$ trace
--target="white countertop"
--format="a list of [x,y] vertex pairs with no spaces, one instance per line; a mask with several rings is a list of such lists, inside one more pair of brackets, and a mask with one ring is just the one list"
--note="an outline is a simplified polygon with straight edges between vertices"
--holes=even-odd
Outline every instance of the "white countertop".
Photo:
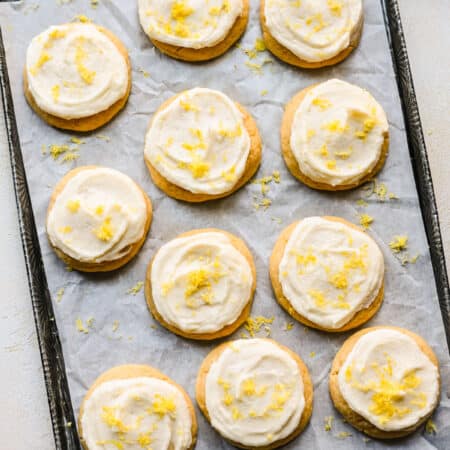
[[[0,237],[0,284],[4,298],[0,318],[0,426],[1,448],[15,450],[51,450],[54,444],[34,324],[18,227],[15,201],[12,183],[8,148],[6,143],[4,125],[0,116],[0,203],[2,207],[2,233]],[[450,19],[450,10],[448,0],[399,0],[408,49],[429,157],[441,221],[441,228],[446,254],[450,256],[450,204],[447,200],[450,163],[447,150],[450,139],[450,130],[448,118],[448,106],[450,102],[450,37],[447,30]]]

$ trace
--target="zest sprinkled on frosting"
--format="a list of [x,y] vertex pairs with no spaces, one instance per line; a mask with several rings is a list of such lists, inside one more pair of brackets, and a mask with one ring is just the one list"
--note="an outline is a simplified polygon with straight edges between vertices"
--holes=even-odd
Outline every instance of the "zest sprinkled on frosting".
[[47,229],[51,243],[67,255],[79,261],[97,262],[117,260],[129,250],[129,246],[139,241],[144,233],[147,214],[147,208],[143,194],[133,181],[125,175],[115,170],[100,167],[82,170],[71,178],[58,195],[54,204],[49,213],[47,221]]
[[151,278],[153,303],[165,321],[186,332],[200,333],[215,332],[236,321],[250,298],[253,281],[253,275],[248,261],[231,243],[227,236],[218,232],[203,232],[189,236],[177,238],[164,245],[157,253],[152,264]]
[[169,106],[156,114],[147,133],[144,152],[146,158],[159,173],[172,183],[193,193],[222,194],[232,189],[244,173],[250,149],[250,138],[244,124],[243,116],[235,104],[221,92],[202,88],[196,88],[180,94]]
[[32,40],[27,51],[26,64],[28,87],[39,108],[48,113],[66,119],[81,118],[91,116],[107,109],[117,101],[125,96],[128,85],[128,71],[126,59],[110,39],[93,24],[85,23],[73,23],[65,25],[52,26]]
[[265,446],[289,436],[298,425],[305,406],[304,385],[296,361],[285,351],[269,340],[259,339],[243,339],[232,342],[229,347],[225,349],[211,366],[205,382],[206,405],[212,426],[228,439],[249,447]]
[[338,375],[339,388],[344,398],[351,408],[378,428],[387,431],[392,431],[406,428],[414,425],[423,417],[429,414],[436,404],[439,387],[438,374],[438,369],[421,350],[412,338],[396,330],[385,329],[370,331],[359,339],[346,359]]
[[191,426],[192,422],[188,406],[183,396],[176,387],[161,379],[146,377],[107,381],[99,385],[85,403],[81,421],[84,439],[87,447],[91,450],[119,449],[124,450],[144,449],[149,450],[160,450],[170,448],[177,450],[187,450],[192,444]]
[[311,88],[295,111],[290,139],[290,146],[302,173],[314,181],[336,186],[349,184],[357,182],[377,166],[388,131],[388,123],[383,109],[368,92],[358,87],[336,79],[333,79]]
[[286,245],[279,267],[279,277],[283,293],[297,312],[311,321],[323,327],[334,329],[342,327],[360,310],[369,307],[375,299],[382,285],[384,273],[384,263],[382,254],[375,242],[363,233],[340,222],[328,220],[318,217],[311,217],[302,220],[293,231]]
[[330,59],[337,55],[349,46],[353,35],[360,25],[363,13],[361,0],[304,0],[300,1],[284,0],[265,0],[264,11],[267,26],[270,33],[277,41],[301,59],[310,62],[316,62]]
[[139,14],[141,25],[150,38],[171,45],[196,49],[214,46],[225,39],[237,19],[241,14],[243,9],[243,0],[138,0]]

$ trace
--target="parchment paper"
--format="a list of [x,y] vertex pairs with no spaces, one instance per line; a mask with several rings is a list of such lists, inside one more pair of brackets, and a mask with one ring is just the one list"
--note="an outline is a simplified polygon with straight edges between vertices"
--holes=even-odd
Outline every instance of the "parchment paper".
[[[76,412],[86,390],[99,374],[116,364],[137,363],[153,365],[181,384],[193,398],[196,373],[203,358],[219,342],[199,343],[179,338],[158,325],[147,311],[143,291],[133,295],[126,292],[145,276],[146,266],[157,249],[164,243],[186,230],[216,226],[241,236],[248,244],[255,258],[258,280],[252,315],[275,316],[271,336],[298,352],[308,365],[314,381],[315,397],[312,420],[305,432],[285,449],[380,449],[385,447],[422,450],[450,448],[450,363],[432,269],[410,161],[399,98],[379,0],[365,0],[365,25],[361,44],[351,57],[338,66],[316,71],[300,70],[281,63],[267,52],[260,53],[252,60],[236,46],[219,59],[203,64],[189,64],[175,61],[163,55],[153,47],[139,25],[136,0],[100,0],[97,9],[91,8],[89,0],[75,0],[62,5],[56,0],[0,5],[1,23],[4,36],[25,165],[50,289],[53,294],[55,313],[63,348],[73,405]],[[440,359],[442,371],[442,401],[433,418],[439,431],[435,436],[420,430],[407,439],[386,443],[368,439],[345,423],[334,409],[328,394],[328,375],[333,356],[349,333],[342,335],[327,334],[308,329],[296,323],[290,332],[283,329],[290,318],[275,302],[268,276],[268,258],[281,230],[295,220],[312,215],[337,215],[357,223],[359,213],[367,213],[375,219],[369,231],[381,247],[386,260],[386,294],[382,309],[368,325],[398,325],[419,333],[431,344]],[[267,196],[274,203],[267,209],[254,210],[254,196],[261,197],[259,184],[249,184],[229,198],[202,205],[190,205],[170,199],[153,185],[143,161],[143,143],[146,127],[153,113],[164,100],[181,91],[197,86],[219,89],[248,108],[257,121],[264,145],[262,163],[258,177],[281,171],[281,184],[271,183]],[[49,127],[26,105],[21,86],[26,47],[31,38],[49,26],[70,21],[78,14],[84,14],[114,32],[129,49],[133,70],[132,94],[124,111],[100,131],[84,136],[78,161],[62,164],[41,153],[41,145],[68,143],[72,135]],[[357,206],[356,201],[367,193],[363,189],[342,193],[327,193],[310,190],[295,180],[286,169],[280,153],[279,130],[284,104],[301,88],[336,77],[367,88],[387,111],[391,136],[390,154],[379,178],[399,199],[382,202],[372,195],[366,208]],[[109,274],[86,274],[69,272],[49,247],[44,228],[47,205],[53,186],[71,168],[86,164],[100,164],[118,169],[134,178],[150,195],[154,208],[154,219],[148,239],[138,256],[123,269]],[[197,449],[230,448],[207,423],[198,410],[199,434]],[[416,263],[403,266],[387,245],[398,234],[408,234],[410,256],[420,255]],[[251,49],[260,33],[258,18],[259,1],[251,0],[251,20],[240,45]],[[324,431],[324,420],[328,416],[336,417],[331,431]],[[260,72],[248,67],[247,62],[259,64],[268,59]],[[75,322],[79,317],[89,333],[78,332]],[[58,303],[56,294],[62,287],[65,291]],[[110,141],[98,139],[98,133],[109,137]],[[339,437],[341,432],[349,432],[351,436]],[[231,337],[239,338],[243,330]],[[91,328],[86,322],[93,317]]]

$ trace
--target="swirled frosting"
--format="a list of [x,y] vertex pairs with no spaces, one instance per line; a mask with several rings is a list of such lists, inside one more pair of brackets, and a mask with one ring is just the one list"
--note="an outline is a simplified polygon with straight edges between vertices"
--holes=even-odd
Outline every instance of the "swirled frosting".
[[249,447],[265,446],[289,436],[299,425],[305,405],[304,388],[302,377],[297,364],[291,355],[270,340],[262,339],[243,339],[234,341],[226,348],[212,364],[206,376],[205,384],[206,406],[212,426],[228,439]]
[[168,382],[161,379],[148,377],[133,378],[112,380],[102,383],[95,389],[85,402],[81,420],[82,434],[88,450],[140,450],[144,449],[161,450],[171,449],[176,450],[187,450],[191,446],[193,438],[191,430],[192,422],[190,411],[185,398],[178,388]]
[[279,278],[283,293],[295,311],[321,327],[335,329],[342,327],[359,311],[370,306],[377,296],[382,285],[384,276],[384,262],[382,254],[375,242],[363,232],[337,221],[316,217],[310,217],[300,221],[293,231],[286,245],[279,267]]
[[81,118],[91,116],[107,109],[117,101],[125,96],[127,91],[129,80],[128,68],[126,59],[109,37],[93,24],[85,23],[73,23],[57,26],[52,26],[34,38],[28,48],[26,58],[26,71],[29,90],[39,108],[48,113],[66,119]]
[[267,27],[271,35],[281,44],[301,59],[310,62],[318,62],[330,59],[349,47],[353,33],[360,26],[363,18],[362,0],[265,0],[264,13]]
[[225,39],[237,19],[243,12],[243,0],[138,0],[140,22],[144,30],[149,37],[158,41],[180,47],[184,47],[197,49],[214,46]]
[[251,268],[247,260],[233,245],[228,236],[219,232],[200,232],[189,236],[177,238],[162,246],[153,260],[151,272],[152,298],[157,310],[166,322],[186,332],[197,333],[208,333],[215,332],[236,321],[249,301],[254,281]]
[[244,124],[243,115],[236,105],[226,96],[218,91],[202,88],[195,88],[179,95],[166,107],[155,115],[146,136],[144,153],[146,158],[161,175],[172,183],[190,192],[214,195],[225,193],[233,188],[244,173],[250,149],[250,138]]
[[71,177],[57,196],[55,201],[48,214],[47,221],[47,231],[52,245],[71,257],[79,261],[90,262],[99,262],[116,260],[127,254],[131,245],[138,242],[144,235],[148,211],[143,193],[133,180],[127,176],[113,169],[99,167],[83,169]]
[[383,109],[368,92],[356,86],[336,79],[332,79],[311,88],[298,106],[293,119],[290,140],[290,146],[302,173],[315,181],[335,186],[350,184],[358,181],[375,168],[381,156],[383,147],[388,131],[388,123]]
[[438,400],[439,388],[439,370],[422,351],[414,340],[409,336],[394,329],[378,329],[367,333],[360,337],[347,357],[338,374],[339,389],[345,400],[351,408],[381,430],[390,431],[400,430],[415,425],[433,410]]

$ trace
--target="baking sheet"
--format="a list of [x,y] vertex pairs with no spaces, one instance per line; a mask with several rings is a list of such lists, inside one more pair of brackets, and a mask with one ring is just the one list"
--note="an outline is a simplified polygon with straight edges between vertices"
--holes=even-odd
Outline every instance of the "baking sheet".
[[[195,343],[176,337],[155,323],[148,313],[142,291],[133,296],[126,291],[143,279],[148,261],[162,243],[189,229],[218,226],[243,237],[254,254],[258,275],[258,283],[252,315],[275,316],[271,336],[296,350],[310,367],[315,387],[315,407],[311,423],[303,435],[285,448],[382,448],[385,444],[369,440],[341,421],[328,398],[327,377],[333,356],[345,337],[320,333],[297,324],[289,331],[283,330],[290,318],[277,305],[271,292],[267,264],[272,247],[282,229],[294,220],[311,215],[337,214],[355,223],[358,214],[366,213],[376,218],[369,232],[378,242],[386,258],[386,299],[380,312],[369,325],[386,324],[403,326],[419,333],[433,346],[442,364],[443,398],[434,419],[439,431],[435,436],[421,432],[389,446],[408,449],[447,448],[450,444],[450,402],[447,397],[450,376],[448,351],[409,156],[397,88],[392,67],[380,3],[376,0],[365,1],[366,22],[361,46],[347,61],[337,67],[311,72],[294,69],[276,61],[269,53],[261,53],[251,61],[241,49],[236,48],[217,60],[206,64],[192,65],[171,60],[154,49],[139,27],[135,1],[100,1],[97,9],[92,9],[88,0],[76,0],[60,6],[56,0],[0,5],[0,11],[24,159],[49,286],[53,296],[55,313],[62,343],[73,403],[76,411],[87,388],[101,372],[116,364],[145,363],[154,365],[183,385],[193,398],[196,372],[203,358],[216,344]],[[196,86],[204,86],[219,89],[246,106],[256,119],[264,142],[263,161],[258,177],[280,170],[281,184],[272,183],[267,197],[274,203],[266,210],[254,210],[255,195],[261,200],[260,185],[250,184],[232,197],[205,205],[188,205],[168,198],[153,186],[143,162],[143,139],[148,121],[161,102],[180,91]],[[73,163],[61,164],[40,153],[42,145],[67,143],[72,135],[48,127],[27,107],[21,91],[21,74],[26,46],[32,37],[51,24],[70,21],[76,14],[84,14],[115,32],[129,49],[134,70],[132,95],[124,112],[109,125],[85,138],[79,150],[80,158]],[[332,194],[312,191],[297,182],[286,170],[280,154],[278,136],[283,104],[296,92],[312,83],[323,81],[331,77],[337,77],[367,88],[386,109],[390,123],[391,147],[387,163],[379,178],[399,199],[381,202],[373,195],[364,209],[355,202],[368,192],[361,190]],[[48,246],[44,228],[46,208],[53,185],[71,168],[86,164],[103,164],[123,171],[139,182],[152,198],[155,211],[150,236],[137,258],[126,267],[113,274],[90,275],[68,272]],[[411,256],[420,255],[416,263],[402,266],[387,245],[398,234],[409,234]],[[207,424],[199,412],[200,427],[198,449],[229,448]],[[256,1],[252,1],[252,17],[240,47],[252,49],[256,37],[260,36]],[[333,430],[324,431],[324,418],[335,416]],[[78,332],[75,322],[79,317],[90,333]],[[58,303],[56,294],[62,287],[65,291]],[[247,65],[264,63],[261,70]],[[352,436],[339,437],[340,432],[350,432]],[[90,329],[86,323],[91,317],[93,321]],[[98,139],[99,133],[111,140]]]

